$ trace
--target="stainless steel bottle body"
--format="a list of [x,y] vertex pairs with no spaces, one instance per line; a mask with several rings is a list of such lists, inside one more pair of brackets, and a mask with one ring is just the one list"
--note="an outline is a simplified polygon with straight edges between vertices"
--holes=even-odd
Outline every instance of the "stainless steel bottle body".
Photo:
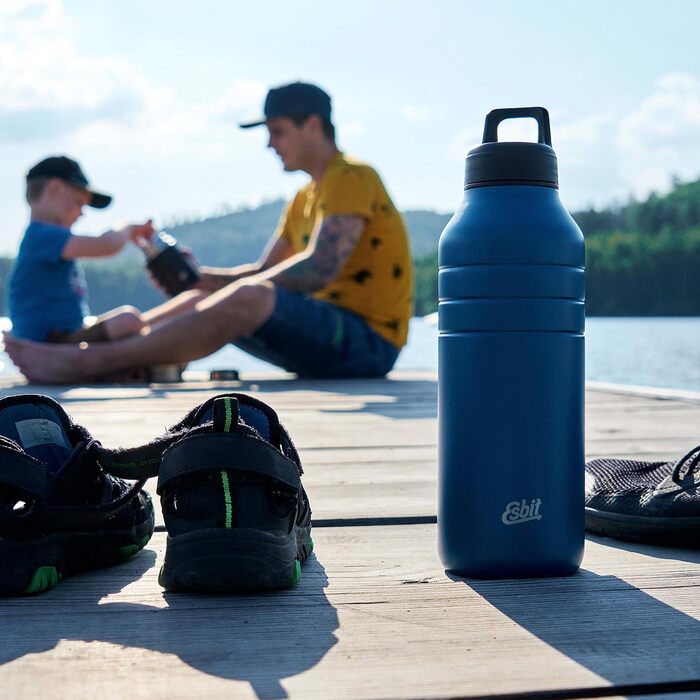
[[438,525],[439,551],[446,569],[463,575],[488,578],[566,575],[576,571],[582,558],[584,534],[584,248],[582,234],[561,203],[555,187],[524,184],[495,184],[467,189],[463,203],[441,236],[439,251],[439,469]]

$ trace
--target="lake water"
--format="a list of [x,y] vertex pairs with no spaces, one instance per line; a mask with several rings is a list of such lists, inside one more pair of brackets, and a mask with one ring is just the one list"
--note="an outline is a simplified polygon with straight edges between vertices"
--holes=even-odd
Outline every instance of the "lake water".
[[[586,337],[586,380],[695,391],[700,391],[700,317],[658,318],[587,318]],[[409,343],[399,357],[397,368],[410,369],[437,369],[437,328],[429,319],[413,318],[411,325]],[[209,357],[189,364],[189,369],[202,370],[235,368],[244,373],[271,369],[270,365],[251,357],[230,345]],[[4,353],[0,353],[0,375],[17,373],[15,368]],[[0,330],[9,328],[9,321],[0,317]]]

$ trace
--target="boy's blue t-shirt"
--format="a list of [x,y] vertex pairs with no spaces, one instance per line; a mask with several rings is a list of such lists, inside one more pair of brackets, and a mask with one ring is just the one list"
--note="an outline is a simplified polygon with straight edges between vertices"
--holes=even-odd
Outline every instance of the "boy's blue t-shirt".
[[8,288],[8,301],[9,313],[12,324],[12,333],[15,337],[46,342],[50,331],[72,332],[81,328],[85,316],[89,314],[87,303],[87,289],[82,271],[76,261],[61,259],[61,253],[72,234],[69,229],[58,225],[42,222],[31,222],[26,231],[15,261]]

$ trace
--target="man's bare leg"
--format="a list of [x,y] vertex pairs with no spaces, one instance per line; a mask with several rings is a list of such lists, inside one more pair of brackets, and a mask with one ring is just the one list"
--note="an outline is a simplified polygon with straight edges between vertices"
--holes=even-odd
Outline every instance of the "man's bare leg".
[[183,363],[206,356],[239,337],[252,334],[272,315],[275,302],[275,287],[270,281],[255,282],[235,282],[199,301],[193,309],[157,326],[142,334],[111,342],[76,345],[45,344],[5,337],[5,348],[9,356],[27,378],[35,382],[58,383],[84,380],[124,368],[145,365]]
[[141,313],[141,318],[145,326],[153,326],[172,319],[181,314],[192,309],[201,301],[210,295],[212,292],[200,290],[187,290],[170,299],[159,305]]

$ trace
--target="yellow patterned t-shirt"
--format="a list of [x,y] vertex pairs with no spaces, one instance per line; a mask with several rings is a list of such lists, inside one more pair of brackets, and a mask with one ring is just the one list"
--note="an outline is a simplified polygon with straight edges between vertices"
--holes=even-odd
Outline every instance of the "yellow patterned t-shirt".
[[363,217],[366,221],[364,230],[351,256],[347,261],[335,281],[314,293],[313,297],[340,306],[361,316],[375,332],[399,348],[405,346],[412,309],[413,283],[412,264],[407,233],[403,220],[387,193],[377,172],[368,165],[350,158],[339,152],[334,157],[318,186],[312,181],[299,191],[286,208],[279,225],[278,235],[290,243],[295,253],[303,251],[309,243],[312,233],[324,218],[335,215],[354,215]]

